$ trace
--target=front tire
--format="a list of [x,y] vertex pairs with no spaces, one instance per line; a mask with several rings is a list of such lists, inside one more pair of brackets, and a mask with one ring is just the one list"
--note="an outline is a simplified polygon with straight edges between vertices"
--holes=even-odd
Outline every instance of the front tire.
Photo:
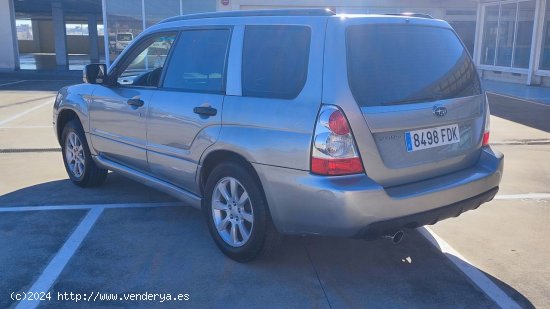
[[235,162],[225,162],[214,168],[208,177],[205,187],[205,197],[202,207],[212,237],[219,248],[225,255],[238,262],[248,262],[255,258],[270,245],[270,240],[276,232],[271,222],[268,209],[259,183],[248,169]]
[[90,150],[86,141],[85,135],[81,125],[78,121],[72,120],[67,123],[63,129],[61,142],[64,165],[68,175],[73,183],[81,187],[91,187],[101,185],[107,177],[108,171],[98,167],[92,159]]

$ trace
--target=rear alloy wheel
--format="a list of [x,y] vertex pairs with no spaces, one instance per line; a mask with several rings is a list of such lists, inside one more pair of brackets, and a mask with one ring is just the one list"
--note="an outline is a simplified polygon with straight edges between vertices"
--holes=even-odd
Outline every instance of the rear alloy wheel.
[[205,195],[202,208],[207,221],[210,232],[216,244],[224,254],[238,262],[248,262],[257,257],[260,253],[264,254],[270,251],[279,236],[271,222],[267,205],[259,182],[250,169],[236,162],[231,161],[220,164],[213,169],[207,179],[204,191]]
[[103,183],[107,176],[108,171],[97,166],[93,160],[85,138],[84,132],[79,122],[75,120],[72,120],[67,123],[63,129],[61,143],[64,164],[69,177],[74,184],[83,187],[88,187],[97,186]]
[[211,206],[214,224],[219,235],[227,244],[233,247],[239,247],[244,245],[249,239],[254,227],[254,214],[253,207],[248,194],[246,190],[239,181],[232,177],[224,177],[219,181],[215,187],[213,196],[211,202]]

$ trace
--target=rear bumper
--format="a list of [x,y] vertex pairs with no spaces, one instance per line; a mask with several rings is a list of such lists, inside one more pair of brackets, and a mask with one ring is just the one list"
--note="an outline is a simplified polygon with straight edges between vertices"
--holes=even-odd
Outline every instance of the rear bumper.
[[403,228],[415,228],[426,225],[432,225],[442,220],[453,217],[456,217],[466,211],[475,209],[484,203],[492,200],[497,193],[499,188],[497,187],[478,195],[452,204],[418,213],[401,217],[394,218],[382,221],[371,223],[357,234],[356,237],[370,239],[382,235],[389,235]]
[[503,168],[503,155],[485,146],[477,164],[467,169],[427,180],[389,188],[384,188],[364,174],[338,177],[326,177],[313,175],[308,172],[278,167],[254,164],[263,186],[274,223],[279,231],[286,234],[309,234],[351,237],[372,237],[402,228],[432,224],[440,220],[458,215],[462,212],[476,208],[483,203],[492,199],[498,190]]

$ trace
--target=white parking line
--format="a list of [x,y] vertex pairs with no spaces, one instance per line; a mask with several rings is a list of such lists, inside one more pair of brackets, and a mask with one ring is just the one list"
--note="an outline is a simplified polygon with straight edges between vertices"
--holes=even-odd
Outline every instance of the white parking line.
[[8,118],[0,121],[0,126],[1,126],[12,121],[17,119],[34,111],[45,106],[49,105],[53,106],[53,102],[54,103],[51,99],[48,99],[47,101],[39,105],[32,108],[26,110],[22,112]]
[[146,208],[169,207],[178,207],[185,206],[185,204],[181,202],[154,202],[152,203],[132,203],[110,204],[86,204],[64,205],[56,205],[34,206],[27,206],[5,207],[0,207],[0,212],[13,212],[36,211],[68,210],[83,209],[104,209],[127,208]]
[[0,84],[0,87],[10,85],[19,83],[26,82],[26,80],[19,80],[21,81],[7,82],[9,83]]
[[[39,277],[30,288],[28,291],[49,291],[52,286],[80,245],[100,216],[103,211],[103,208],[96,208],[90,210],[71,235],[47,266]],[[15,308],[35,308],[40,304],[40,300],[22,300]]]
[[35,126],[29,125],[31,126],[6,126],[0,127],[0,129],[53,129],[53,126],[51,125],[33,125]]
[[494,199],[497,200],[535,200],[550,199],[550,193],[526,193],[528,194],[524,194],[504,195],[496,195]]
[[421,227],[417,229],[423,237],[427,239],[435,248],[439,250],[462,272],[479,288],[498,305],[502,308],[521,308],[521,306],[510,297],[478,269],[474,264],[469,261],[451,246],[430,229],[426,227]]

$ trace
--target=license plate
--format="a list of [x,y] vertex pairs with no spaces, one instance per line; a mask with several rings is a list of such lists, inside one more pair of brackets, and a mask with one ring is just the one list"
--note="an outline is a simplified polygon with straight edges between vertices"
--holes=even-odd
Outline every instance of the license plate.
[[436,147],[460,142],[460,136],[458,124],[454,124],[450,125],[405,132],[405,140],[407,152],[409,152]]

